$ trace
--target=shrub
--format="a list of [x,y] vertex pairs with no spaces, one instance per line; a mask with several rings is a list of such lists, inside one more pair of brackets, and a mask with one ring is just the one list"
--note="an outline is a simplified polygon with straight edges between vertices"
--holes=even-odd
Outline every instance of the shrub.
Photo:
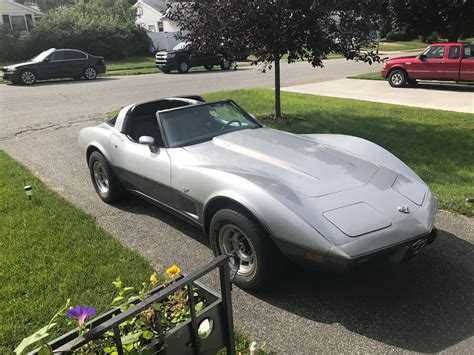
[[11,30],[5,26],[0,26],[0,60],[4,61],[15,60],[20,59],[24,57],[23,49],[23,45],[17,45],[23,43],[23,41],[20,37],[20,33]]
[[41,51],[51,47],[60,48],[71,48],[80,49],[95,55],[101,55],[110,59],[121,58],[129,56],[146,54],[151,46],[151,42],[145,30],[135,24],[136,11],[126,0],[106,1],[95,0],[90,2],[78,2],[72,6],[63,6],[50,11],[39,21],[31,33],[31,37],[25,41],[25,53],[27,57],[31,57]]

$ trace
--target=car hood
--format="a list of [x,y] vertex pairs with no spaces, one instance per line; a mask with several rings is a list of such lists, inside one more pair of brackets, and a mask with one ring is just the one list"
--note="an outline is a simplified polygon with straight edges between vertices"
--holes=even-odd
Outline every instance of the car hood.
[[166,51],[161,51],[156,54],[168,54],[183,53],[187,51],[185,50],[170,50]]
[[214,169],[245,171],[248,179],[265,177],[265,181],[270,181],[299,192],[309,197],[318,197],[366,185],[379,169],[377,165],[340,149],[323,144],[301,136],[265,128],[238,131],[221,135],[208,142],[185,148],[187,150],[206,157]]
[[3,67],[5,68],[17,68],[21,67],[26,66],[37,64],[36,62],[28,61],[26,62],[24,62],[10,65],[6,66]]
[[396,63],[400,63],[404,62],[408,59],[414,59],[418,56],[416,55],[412,55],[410,56],[406,56],[394,58],[388,60],[387,63],[392,64]]

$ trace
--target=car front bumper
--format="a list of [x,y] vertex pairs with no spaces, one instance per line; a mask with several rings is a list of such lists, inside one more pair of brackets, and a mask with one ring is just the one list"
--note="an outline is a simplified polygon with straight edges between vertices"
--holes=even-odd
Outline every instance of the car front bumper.
[[388,69],[382,69],[381,71],[381,75],[385,80],[387,77],[388,73]]
[[339,257],[328,253],[324,254],[304,249],[294,245],[285,244],[284,246],[280,245],[286,252],[286,254],[291,260],[305,268],[321,270],[321,269],[340,272],[346,272],[365,268],[376,265],[401,264],[410,260],[419,254],[424,247],[433,243],[437,237],[438,231],[434,227],[431,232],[409,239],[395,245],[391,245],[385,248],[373,251],[367,253],[353,258],[349,257]]
[[4,80],[13,81],[17,81],[19,79],[17,70],[16,72],[1,72],[1,76],[2,76]]

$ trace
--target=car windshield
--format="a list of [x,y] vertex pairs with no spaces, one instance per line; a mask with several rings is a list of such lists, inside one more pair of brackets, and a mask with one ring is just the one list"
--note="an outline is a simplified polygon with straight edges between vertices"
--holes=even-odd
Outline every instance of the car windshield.
[[181,50],[186,49],[186,48],[188,45],[188,43],[186,42],[182,42],[178,44],[172,49],[175,50]]
[[52,53],[56,50],[53,48],[51,48],[47,50],[42,52],[36,56],[32,59],[30,60],[33,62],[40,62],[44,60],[46,58]]
[[260,128],[259,124],[253,121],[251,117],[234,103],[230,101],[195,106],[191,106],[171,111],[160,112],[159,115],[162,125],[169,147],[177,147],[190,145],[209,140],[216,136],[238,130]]

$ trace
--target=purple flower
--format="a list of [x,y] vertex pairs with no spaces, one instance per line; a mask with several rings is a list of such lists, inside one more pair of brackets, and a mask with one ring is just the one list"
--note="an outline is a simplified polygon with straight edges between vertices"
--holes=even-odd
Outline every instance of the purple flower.
[[75,318],[78,320],[79,326],[83,325],[86,318],[88,317],[96,314],[96,309],[94,308],[90,308],[79,306],[76,307],[66,312],[67,316],[71,318]]

